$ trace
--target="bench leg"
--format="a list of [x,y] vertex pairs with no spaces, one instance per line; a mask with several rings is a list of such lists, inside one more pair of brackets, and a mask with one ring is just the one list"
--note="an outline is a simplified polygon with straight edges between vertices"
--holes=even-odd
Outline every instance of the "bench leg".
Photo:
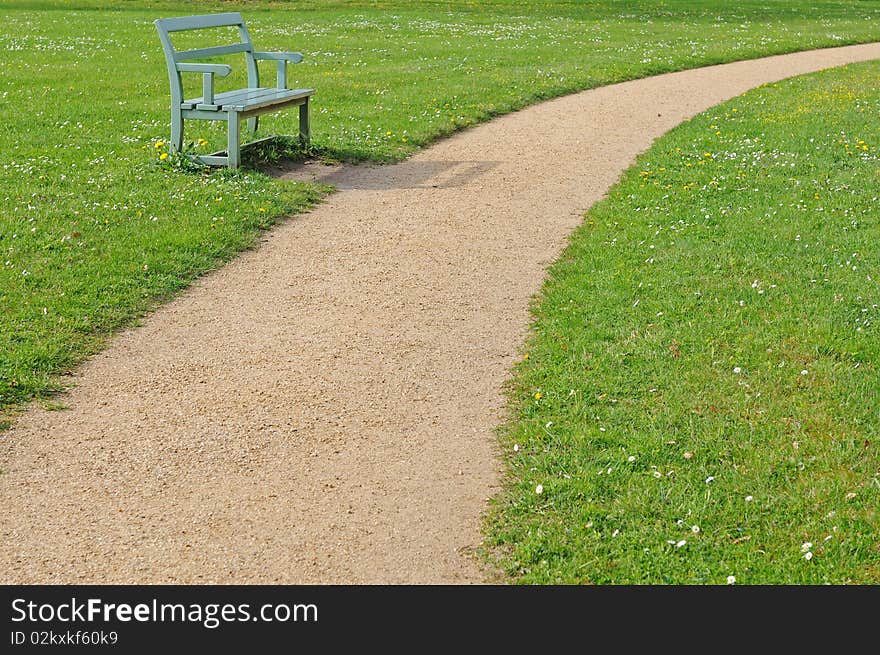
[[256,133],[259,125],[259,117],[252,117],[247,120],[248,129],[252,133]]
[[299,106],[299,119],[300,141],[306,146],[308,146],[310,142],[310,127],[309,104],[309,100],[307,97],[304,103]]
[[183,120],[181,114],[175,111],[172,111],[171,122],[171,136],[170,149],[176,152],[180,152],[183,147]]
[[228,117],[228,133],[227,156],[227,166],[231,169],[235,169],[239,167],[240,163],[240,133],[239,116],[237,112],[229,112]]

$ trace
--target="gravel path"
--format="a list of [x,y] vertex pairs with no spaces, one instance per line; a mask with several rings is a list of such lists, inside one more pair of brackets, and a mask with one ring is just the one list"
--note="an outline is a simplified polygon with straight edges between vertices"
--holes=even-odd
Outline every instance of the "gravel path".
[[395,166],[335,169],[307,167],[288,174],[317,177],[341,188],[311,213],[294,217],[265,235],[261,246],[205,277],[75,372],[65,411],[27,410],[0,439],[0,583],[44,583],[454,583],[487,580],[469,551],[480,542],[480,516],[500,480],[494,433],[504,405],[501,387],[528,331],[528,301],[583,214],[655,138],[692,115],[762,83],[853,61],[880,58],[880,43],[788,55],[676,73],[597,89],[544,103],[459,134]]

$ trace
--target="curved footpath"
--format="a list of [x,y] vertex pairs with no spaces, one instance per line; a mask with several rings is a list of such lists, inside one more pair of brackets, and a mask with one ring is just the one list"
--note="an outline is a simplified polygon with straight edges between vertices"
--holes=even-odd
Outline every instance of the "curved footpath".
[[461,133],[393,166],[317,170],[317,176],[341,188],[313,211],[290,219],[264,236],[263,242],[121,335],[70,377],[75,387],[62,398],[69,411],[27,410],[0,439],[0,583],[94,583],[450,583],[483,581],[486,575],[468,553],[480,540],[480,516],[500,480],[494,433],[505,405],[501,389],[528,331],[528,301],[583,214],[656,137],[689,117],[760,84],[848,62],[880,58],[880,43],[786,55],[687,71],[600,88],[547,102]]

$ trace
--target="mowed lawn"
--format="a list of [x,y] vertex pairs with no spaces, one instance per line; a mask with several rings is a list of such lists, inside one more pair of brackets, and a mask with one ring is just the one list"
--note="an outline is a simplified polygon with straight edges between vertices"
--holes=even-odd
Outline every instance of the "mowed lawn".
[[518,581],[534,583],[880,583],[880,201],[880,62],[843,67],[762,87],[700,115],[659,140],[588,215],[550,274],[536,307],[533,332],[510,389],[512,416],[502,435],[508,473],[507,491],[498,499],[489,525],[490,549],[496,562]]
[[[168,82],[153,21],[156,17],[230,9],[229,3],[163,3],[7,0],[0,9],[4,26],[0,48],[0,411],[53,390],[56,376],[102,346],[107,336],[251,243],[260,230],[318,200],[324,189],[276,180],[258,172],[186,174],[156,165],[155,141],[168,137]],[[615,81],[704,64],[814,47],[880,39],[880,1],[793,2],[780,0],[723,4],[712,1],[582,3],[525,0],[513,2],[239,2],[259,48],[304,51],[306,62],[290,71],[291,84],[317,87],[313,116],[314,144],[323,156],[351,160],[396,160],[444,134],[547,97]],[[296,133],[296,111],[264,119],[264,133]],[[222,132],[197,123],[186,136],[220,145]],[[241,83],[241,73],[227,83]]]

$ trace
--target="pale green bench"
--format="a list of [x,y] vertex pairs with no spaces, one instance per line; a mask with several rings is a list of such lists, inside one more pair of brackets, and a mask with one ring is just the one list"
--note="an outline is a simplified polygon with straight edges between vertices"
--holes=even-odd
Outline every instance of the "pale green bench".
[[[161,19],[155,21],[163,47],[170,81],[171,95],[171,131],[170,148],[179,152],[183,147],[184,119],[224,121],[228,124],[227,150],[197,157],[207,165],[224,165],[236,169],[240,163],[240,121],[247,120],[250,131],[256,133],[259,115],[293,106],[299,106],[299,138],[307,146],[310,136],[309,98],[315,93],[315,89],[287,89],[287,64],[301,62],[302,54],[295,52],[272,53],[256,51],[241,15],[237,12]],[[221,27],[238,27],[240,43],[179,51],[172,45],[170,33]],[[227,77],[233,69],[226,64],[192,63],[196,60],[243,52],[246,60],[248,88],[214,94],[214,76]],[[181,72],[203,73],[202,96],[194,99],[184,99]],[[276,87],[260,87],[257,61],[268,60],[277,62]]]

